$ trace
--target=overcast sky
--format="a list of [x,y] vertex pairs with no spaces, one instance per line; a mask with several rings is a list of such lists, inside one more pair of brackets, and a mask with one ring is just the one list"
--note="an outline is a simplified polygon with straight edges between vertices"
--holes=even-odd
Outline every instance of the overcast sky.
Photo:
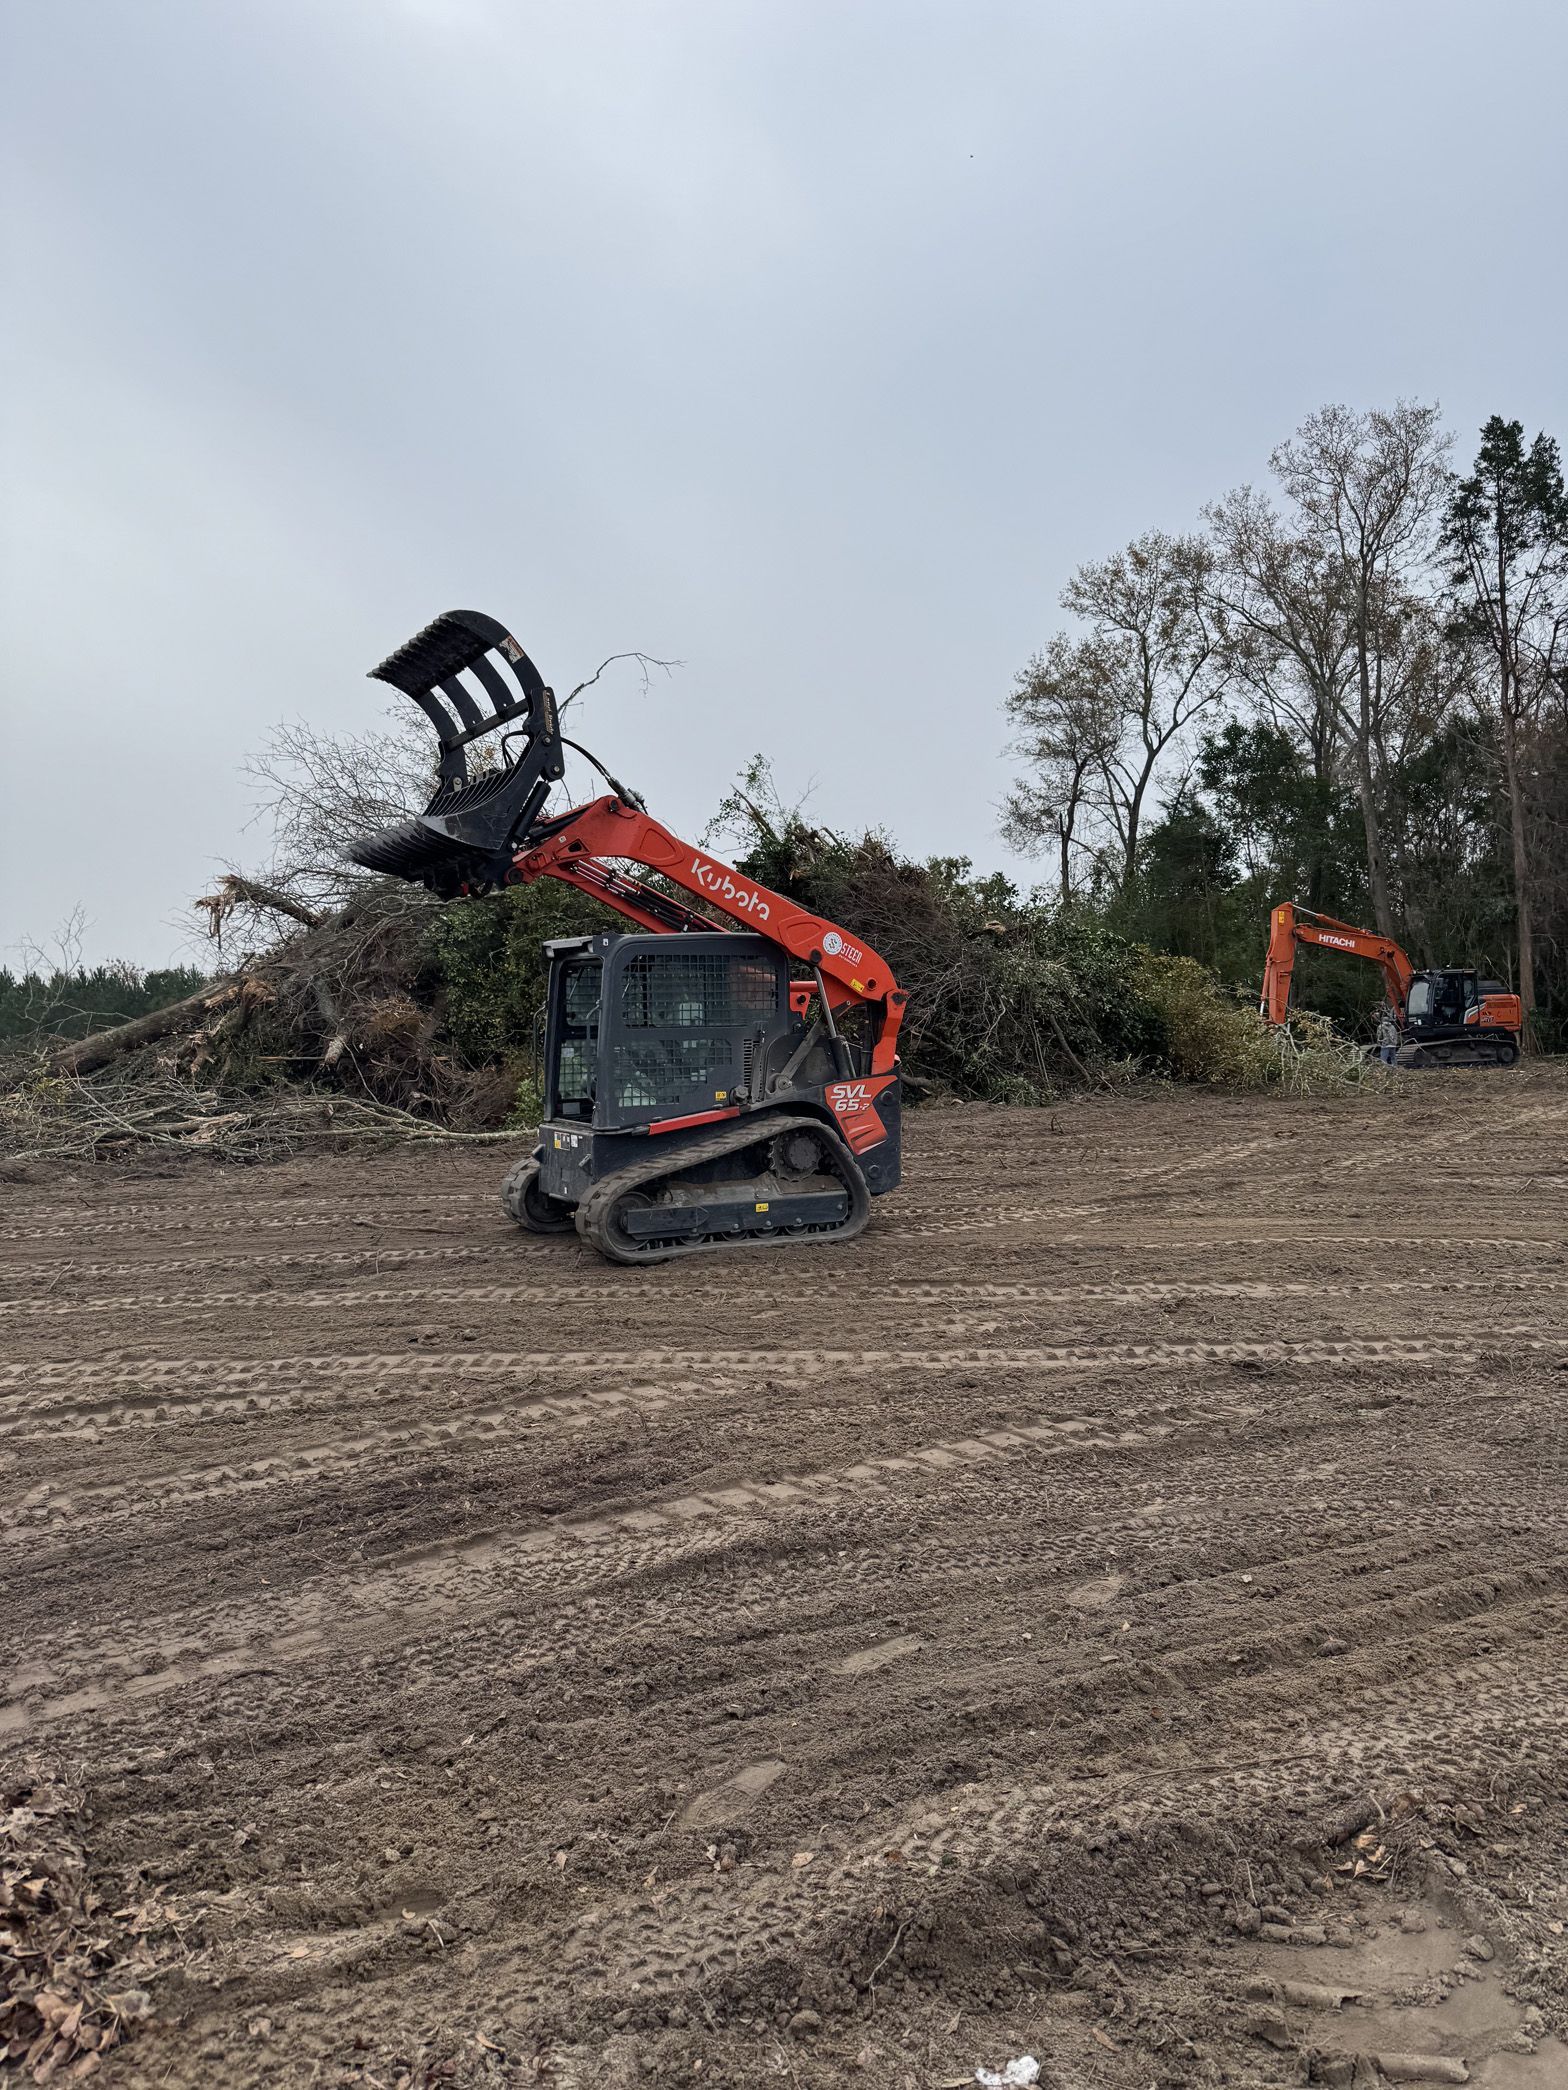
[[578,733],[689,835],[754,750],[832,826],[886,825],[906,847],[1017,868],[996,837],[1010,677],[1061,620],[1055,598],[1073,567],[1153,525],[1180,529],[1321,403],[1439,399],[1466,455],[1493,410],[1568,437],[1568,281],[1563,248],[1568,10],[1560,0],[948,0],[553,0],[2,0],[3,194],[0,955],[86,904],[89,954],[161,963],[184,949],[189,900],[224,862],[264,855],[242,762],[280,718],[363,730],[383,700],[364,672],[442,608],[478,607],[510,625],[560,691],[613,651],[639,647],[686,664],[645,696],[629,676],[577,708]]

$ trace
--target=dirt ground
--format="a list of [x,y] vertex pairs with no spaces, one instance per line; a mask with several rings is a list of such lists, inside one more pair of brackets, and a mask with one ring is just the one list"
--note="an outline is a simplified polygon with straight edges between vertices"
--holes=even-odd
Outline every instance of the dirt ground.
[[928,1110],[909,1124],[906,1189],[881,1203],[862,1241],[620,1272],[575,1242],[518,1236],[494,1204],[507,1149],[446,1146],[242,1170],[33,1171],[0,1185],[0,1752],[16,1994],[0,2025],[55,2079],[133,2086],[777,2084],[955,2086],[1028,2053],[1051,2090],[1467,2080],[1482,2090],[1565,2090],[1568,2072],[1568,1078],[1560,1071],[1408,1077],[1397,1092],[1323,1102],[1136,1091],[1040,1111]]

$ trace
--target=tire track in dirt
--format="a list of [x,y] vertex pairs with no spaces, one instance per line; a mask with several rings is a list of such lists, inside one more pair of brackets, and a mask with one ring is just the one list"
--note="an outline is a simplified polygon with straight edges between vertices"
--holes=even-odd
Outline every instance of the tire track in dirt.
[[[445,1409],[439,1422],[421,1422],[411,1417],[376,1431],[256,1454],[243,1451],[202,1466],[85,1486],[39,1483],[10,1506],[0,1503],[0,1539],[9,1531],[25,1540],[45,1520],[50,1531],[87,1524],[108,1513],[147,1515],[260,1492],[280,1484],[343,1478],[377,1457],[407,1460],[476,1445],[487,1448],[530,1437],[552,1424],[578,1431],[597,1418],[630,1415],[651,1419],[713,1390],[696,1384],[684,1388],[643,1386],[530,1401],[502,1408]],[[285,1395],[232,1401],[172,1402],[138,1408],[128,1403],[75,1428],[76,1438],[97,1444],[127,1431],[166,1429],[187,1433],[205,1423],[273,1421],[295,1414],[326,1423],[328,1417],[302,1399]],[[71,1410],[55,1410],[32,1431],[24,1426],[7,1433],[18,1443],[72,1437]]]
[[[505,1581],[515,1598],[518,1578],[549,1567],[551,1556],[585,1547],[607,1549],[596,1570],[617,1576],[687,1542],[698,1521],[728,1522],[834,1509],[845,1499],[875,1488],[940,1485],[949,1474],[982,1461],[1047,1457],[1082,1451],[1130,1451],[1218,1425],[1229,1428],[1252,1412],[1251,1403],[1213,1398],[1180,1403],[1180,1421],[1164,1403],[1137,1417],[1047,1419],[858,1460],[838,1468],[743,1481],[621,1512],[548,1521],[526,1530],[439,1542],[359,1577],[334,1578],[335,1589],[253,1605],[250,1630],[225,1613],[222,1638],[243,1642],[220,1654],[126,1676],[110,1690],[29,1705],[26,1700],[0,1703],[0,1734],[95,1709],[123,1710],[126,1702],[188,1684],[323,1652],[330,1638],[324,1619],[336,1619],[334,1634],[350,1644],[364,1646],[366,1616],[394,1619],[393,1639],[406,1639],[457,1604],[453,1586],[475,1570]],[[125,1661],[125,1643],[120,1638],[80,1659],[99,1673]],[[263,1634],[253,1620],[273,1613],[281,1628]],[[185,1636],[204,1637],[192,1620]]]
[[[1346,1676],[1338,1725],[1276,1742],[1280,1672],[1230,1679],[1226,1707],[1242,1761],[1084,1780],[1042,1777],[1028,1760],[1015,1761],[982,1783],[906,1801],[867,1839],[824,1853],[820,1872],[785,1863],[790,1846],[764,1843],[754,1863],[726,1877],[708,1866],[656,1886],[657,1873],[637,1889],[604,1881],[581,1921],[567,1900],[530,1957],[544,1972],[541,2003],[566,1965],[574,2006],[626,2006],[652,2024],[672,1996],[704,1997],[744,2009],[756,1992],[793,1988],[807,1964],[885,1967],[907,1929],[915,1946],[959,1911],[966,1959],[975,1944],[975,1919],[1007,1926],[1022,1889],[1035,1909],[1053,1900],[1051,1871],[1065,1860],[1078,1877],[1061,1883],[1061,1901],[1106,1915],[1145,1914],[1145,1900],[1176,1859],[1192,1886],[1208,1873],[1223,1877],[1238,1846],[1253,1856],[1329,1838],[1347,1792],[1382,1791],[1390,1802],[1403,1784],[1436,1772],[1468,1791],[1558,1769],[1563,1753],[1562,1695],[1532,1723],[1532,1745],[1517,1751],[1497,1702],[1511,1670],[1484,1636],[1527,1648],[1543,1626],[1561,1625],[1562,1605],[1469,1613],[1430,1640],[1436,1660],[1429,1671],[1393,1686],[1365,1676]],[[701,1834],[746,1813],[757,1793],[786,1789],[804,1767],[797,1753],[746,1765],[690,1802],[682,1823]],[[818,1695],[837,1689],[841,1720],[866,1676],[935,1652],[915,1634],[817,1669]],[[1147,1699],[1148,1682],[1090,1665],[1071,1673],[1077,1725]],[[248,1996],[283,1994],[299,1975],[278,1953],[248,1951],[235,1968]],[[1028,1716],[1030,1685],[1012,1692],[998,1676],[997,1718]],[[1534,1649],[1515,1668],[1527,1698],[1542,1696]],[[348,1964],[374,1976],[373,1955],[344,1938]],[[1553,1577],[1525,1579],[1532,1589],[1562,1587],[1562,1564]],[[1191,1665],[1212,1690],[1226,1671]],[[1383,1737],[1370,1751],[1360,1732],[1369,1723]],[[832,1752],[812,1764],[819,1778],[833,1764]]]
[[85,1233],[93,1238],[130,1233],[142,1237],[199,1231],[204,1235],[240,1232],[293,1232],[316,1228],[377,1227],[420,1231],[431,1225],[433,1215],[419,1210],[411,1213],[381,1212],[376,1215],[304,1214],[279,1219],[249,1215],[229,1217],[207,1215],[193,1207],[190,1219],[163,1220],[93,1219],[71,1226],[58,1225],[0,1228],[0,1241],[69,1240]]
[[[1482,1657],[1396,1690],[1367,1689],[1341,1716],[1297,1737],[1281,1765],[1258,1737],[1264,1760],[1257,1768],[1215,1768],[1163,1776],[1143,1771],[1085,1784],[992,1782],[969,1788],[943,1807],[920,1802],[821,1867],[766,1868],[732,1882],[714,1874],[591,1916],[564,1942],[565,1969],[572,1994],[602,2007],[708,1993],[734,2002],[770,1976],[845,1956],[857,1972],[891,1957],[920,1897],[928,1925],[948,1906],[983,1907],[989,1898],[1004,1920],[1026,1879],[1034,1902],[1050,1906],[1053,1873],[1088,1874],[1093,1886],[1057,1890],[1067,1904],[1098,1898],[1125,1906],[1141,1877],[1177,1850],[1194,1878],[1238,1846],[1269,1850],[1284,1840],[1288,1815],[1317,1815],[1325,1839],[1352,1769],[1361,1789],[1421,1781],[1461,1752],[1503,1776],[1525,1770],[1554,1775],[1568,1754],[1568,1683],[1558,1662],[1525,1655],[1508,1664]],[[989,1897],[980,1890],[1005,1874],[1007,1891]]]
[[483,1244],[417,1248],[391,1245],[342,1250],[269,1251],[242,1255],[150,1255],[135,1261],[85,1262],[57,1259],[0,1261],[0,1280],[32,1277],[47,1278],[54,1287],[69,1279],[142,1278],[151,1273],[177,1270],[211,1272],[256,1269],[264,1272],[377,1265],[393,1268],[410,1263],[455,1261],[516,1260],[520,1254],[575,1259],[575,1242],[563,1242],[552,1248],[542,1240],[522,1245],[511,1230],[502,1238]]
[[[609,1294],[603,1284],[539,1281],[466,1287],[424,1286],[223,1292],[142,1293],[72,1300],[0,1301],[0,1318],[74,1319],[81,1315],[200,1310],[297,1312],[413,1305],[481,1306],[538,1305],[558,1306],[645,1303],[672,1306],[734,1303],[731,1286],[690,1284],[677,1293],[648,1280],[619,1285]],[[1247,1301],[1484,1293],[1488,1295],[1568,1292],[1568,1279],[1534,1274],[1507,1274],[1484,1278],[1426,1278],[1339,1280],[1134,1281],[1053,1286],[993,1280],[887,1280],[879,1289],[884,1297],[906,1304],[993,1305],[1141,1304],[1204,1299]],[[769,1287],[769,1306],[805,1310],[824,1300],[858,1297],[863,1280],[826,1276],[811,1285]]]
[[320,1381],[418,1377],[487,1377],[501,1374],[606,1373],[722,1375],[743,1372],[790,1378],[866,1372],[1045,1371],[1114,1367],[1158,1369],[1219,1362],[1296,1365],[1466,1363],[1505,1345],[1513,1352],[1546,1355],[1568,1353],[1568,1334],[1548,1336],[1500,1325],[1476,1336],[1413,1338],[1130,1342],[1003,1348],[754,1349],[518,1352],[410,1352],[263,1359],[162,1359],[118,1363],[66,1360],[0,1366],[0,1384],[25,1389],[0,1398],[0,1410],[16,1414],[43,1390],[58,1387],[104,1390],[179,1384],[194,1378],[213,1386],[248,1386],[283,1377]]
[[[1229,1444],[1236,1429],[1260,1413],[1253,1401],[1212,1394],[1126,1412],[1026,1421],[816,1471],[737,1481],[623,1511],[556,1519],[519,1531],[465,1535],[393,1557],[367,1574],[332,1577],[303,1595],[224,1611],[204,1626],[196,1616],[152,1642],[221,1643],[222,1654],[151,1665],[121,1638],[76,1658],[91,1675],[132,1666],[114,1686],[0,1705],[0,1732],[96,1710],[124,1710],[124,1702],[254,1669],[270,1670],[329,1655],[341,1643],[362,1650],[446,1630],[477,1608],[535,1603],[547,1593],[590,1580],[616,1582],[715,1543],[733,1547],[745,1526],[807,1516],[859,1514],[881,1529],[889,1497],[946,1489],[982,1469],[985,1487],[1022,1487],[1019,1505],[1036,1500],[1040,1460],[1164,1450],[1175,1440]],[[1419,1573],[1391,1615],[1446,1618],[1494,1605],[1506,1596],[1562,1588],[1568,1563],[1543,1524],[1544,1559],[1507,1572]],[[1194,1687],[1235,1659],[1229,1637],[1161,1655],[1171,1679]],[[1342,1612],[1386,1634],[1392,1588],[1370,1589],[1359,1547]],[[1301,1661],[1312,1658],[1322,1637],[1322,1587],[1317,1588],[1316,1628],[1291,1618],[1271,1621],[1271,1638]],[[1255,1627],[1240,1626],[1252,1662],[1261,1659]],[[1310,1570],[1320,1584],[1323,1562],[1317,1559]]]
[[[396,1246],[224,1256],[152,1256],[133,1262],[0,1261],[0,1281],[40,1278],[56,1289],[67,1281],[106,1278],[133,1279],[155,1272],[194,1270],[211,1272],[253,1269],[284,1272],[377,1265],[395,1269],[411,1263],[503,1261],[515,1268],[520,1259],[560,1262],[568,1267],[580,1266],[583,1259],[575,1241],[522,1243],[511,1234],[484,1245],[415,1248]],[[1460,1236],[1412,1232],[1403,1224],[1394,1243],[1386,1235],[1306,1232],[1295,1215],[1288,1221],[1262,1213],[1245,1233],[1212,1234],[1202,1230],[1218,1222],[1205,1214],[1182,1214],[1181,1234],[1199,1236],[1201,1252],[1228,1249],[1340,1247],[1422,1249],[1479,1253],[1549,1250],[1557,1262],[1565,1261],[1562,1239],[1548,1234]],[[1128,1249],[1179,1252],[1186,1242],[1172,1240],[1170,1227],[1139,1237],[1121,1225],[1092,1233],[1064,1233],[1051,1245],[1113,1251]],[[598,1297],[608,1301],[628,1296],[627,1288],[640,1280],[597,1269]],[[1268,1244],[1268,1228],[1289,1229],[1284,1243]],[[674,1300],[691,1295],[671,1284],[661,1295]],[[24,1307],[34,1303],[25,1300],[4,1303]],[[824,1282],[855,1282],[824,1277]],[[1234,1213],[1222,1223],[1234,1224]]]
[[[348,1192],[338,1196],[305,1194],[270,1197],[233,1198],[228,1216],[243,1218],[270,1212],[321,1212],[346,1219],[364,1215],[364,1200]],[[204,1224],[211,1216],[226,1216],[222,1199],[198,1201],[153,1201],[142,1203],[115,1201],[107,1208],[116,1220],[175,1219],[200,1218]],[[58,1202],[37,1207],[36,1215],[25,1206],[16,1208],[18,1218],[60,1226],[94,1227],[99,1215],[89,1208],[74,1214],[61,1215]],[[446,1192],[419,1190],[415,1195],[420,1211],[434,1205],[483,1206],[485,1194],[478,1190]]]
[[[437,1181],[478,1184],[472,1210],[418,1196],[422,1160],[375,1153],[213,1180],[218,1231],[189,1227],[130,1171],[93,1173],[121,1234],[5,1244],[0,1489],[12,1511],[0,1624],[4,1741],[91,1765],[95,1887],[154,1881],[174,1920],[155,2023],[115,2065],[138,2083],[261,2082],[296,2090],[344,2066],[391,2084],[441,2025],[462,2074],[476,2025],[513,2055],[559,2054],[572,2077],[756,2082],[777,2056],[814,2089],[924,2051],[932,2080],[965,2075],[1027,2021],[1062,2071],[1150,2082],[1192,2036],[1239,2090],[1296,2062],[1248,2040],[1221,1971],[1246,1960],[1201,1887],[1318,1916],[1353,1896],[1314,1895],[1298,1843],[1348,1799],[1385,1805],[1419,1781],[1447,1823],[1404,1817],[1411,1864],[1431,1840],[1465,1860],[1500,1967],[1525,1972],[1550,2014],[1568,1986],[1544,1913],[1566,1916],[1568,1553],[1563,1547],[1568,1258],[1556,1125],[1518,1107],[1568,1093],[1550,1068],[1523,1093],[1459,1081],[1350,1105],[1159,1096],[1098,1098],[1057,1138],[1041,1112],[911,1113],[911,1180],[852,1249],[806,1253],[790,1272],[617,1273],[567,1240],[526,1241],[491,1210],[493,1156],[443,1158]],[[1457,1121],[1476,1136],[1454,1159],[1498,1171],[1474,1194],[1423,1163],[1390,1220],[1388,1168],[1443,1143]],[[333,1226],[257,1225],[333,1209],[306,1200],[323,1182],[364,1186]],[[1104,2018],[1120,2053],[1098,2052],[1061,1991]],[[1038,1942],[1072,1918],[1072,1972]],[[244,1193],[288,1181],[302,1194],[260,1210]],[[1364,1922],[1388,1927],[1388,1887],[1363,1894]],[[1459,1799],[1488,1817],[1484,1836],[1447,1820]],[[52,1212],[7,1204],[7,1226],[48,1225]]]

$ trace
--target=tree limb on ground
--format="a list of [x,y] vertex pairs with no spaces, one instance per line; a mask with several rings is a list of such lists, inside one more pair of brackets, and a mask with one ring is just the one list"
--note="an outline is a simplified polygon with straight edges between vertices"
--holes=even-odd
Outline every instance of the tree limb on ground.
[[196,994],[111,1029],[94,1033],[84,1039],[60,1045],[51,1056],[52,1072],[74,1076],[96,1071],[120,1055],[190,1028],[234,1002],[240,995],[240,983],[234,975],[207,986]]
[[299,922],[306,933],[293,937],[249,971],[244,969],[219,978],[192,995],[126,1023],[56,1047],[50,1057],[51,1070],[58,1074],[76,1076],[97,1071],[125,1053],[194,1028],[234,1004],[282,952],[295,965],[316,936],[351,925],[360,905],[354,899],[331,915],[323,915],[286,895],[232,874],[223,880],[218,893],[196,903],[211,912],[245,902],[273,908]]

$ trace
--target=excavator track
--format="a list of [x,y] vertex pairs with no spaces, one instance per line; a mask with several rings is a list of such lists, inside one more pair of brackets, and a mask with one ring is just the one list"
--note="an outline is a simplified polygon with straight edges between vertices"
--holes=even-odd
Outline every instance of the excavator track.
[[1406,1043],[1399,1048],[1395,1061],[1397,1067],[1410,1070],[1428,1070],[1446,1068],[1511,1067],[1519,1060],[1518,1046],[1510,1039],[1482,1040],[1473,1043],[1457,1041],[1428,1044]]
[[[670,1156],[656,1152],[597,1181],[576,1209],[576,1226],[581,1236],[602,1255],[617,1263],[640,1265],[719,1250],[850,1240],[864,1230],[870,1214],[870,1192],[857,1160],[837,1129],[824,1120],[801,1112],[778,1111],[754,1115]],[[682,1222],[679,1233],[628,1232],[624,1222],[629,1210],[656,1211],[658,1186],[679,1180],[693,1168],[755,1146],[775,1151],[781,1135],[807,1130],[815,1137],[823,1160],[848,1198],[843,1216],[825,1221],[788,1217],[792,1192],[766,1165],[751,1177],[712,1184],[713,1198],[670,1205],[672,1220]],[[694,1209],[712,1224],[698,1233],[690,1231]]]

